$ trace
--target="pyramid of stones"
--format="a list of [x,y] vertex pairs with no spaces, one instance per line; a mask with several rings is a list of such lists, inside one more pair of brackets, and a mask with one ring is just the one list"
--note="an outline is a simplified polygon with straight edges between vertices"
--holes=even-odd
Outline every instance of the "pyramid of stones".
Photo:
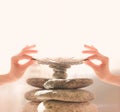
[[50,68],[52,68],[54,72],[51,79],[43,78],[28,78],[26,82],[30,85],[34,87],[35,87],[35,89],[27,92],[26,94],[25,92],[25,98],[29,101],[25,106],[23,110],[23,112],[98,112],[96,105],[90,102],[94,99],[94,94],[83,88],[93,84],[93,80],[88,78],[78,78],[68,79],[67,76],[66,70],[71,67],[71,65],[83,64],[82,63],[83,60],[79,59],[67,58],[56,58],[52,59],[46,58],[48,59],[43,59],[38,61],[39,64],[45,64],[49,65]]

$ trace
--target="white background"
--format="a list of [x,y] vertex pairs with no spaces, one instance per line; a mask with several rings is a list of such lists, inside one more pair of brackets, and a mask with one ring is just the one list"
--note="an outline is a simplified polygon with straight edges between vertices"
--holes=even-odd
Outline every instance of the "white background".
[[0,40],[1,38],[0,45],[0,50],[1,54],[0,63],[0,72],[5,72],[8,70],[9,66],[10,57],[15,54],[19,52],[23,47],[27,45],[36,44],[39,51],[37,55],[38,57],[41,56],[81,56],[82,58],[81,52],[83,49],[83,44],[87,44],[96,46],[103,54],[109,56],[110,58],[112,68],[115,69],[119,68],[120,64],[119,40],[120,36],[120,4],[119,0],[0,0]]
[[[81,52],[84,48],[83,47],[84,44],[93,45],[99,49],[99,51],[110,58],[110,65],[111,71],[120,72],[120,38],[120,0],[0,0],[0,74],[8,72],[10,67],[10,58],[21,50],[26,45],[36,44],[39,51],[35,56],[37,57],[62,56],[72,56],[85,57]],[[92,76],[95,76],[93,71],[88,67],[82,64],[80,73],[87,74],[92,73]],[[11,85],[7,85],[1,89],[7,93],[8,89],[8,86],[14,88],[14,92],[10,94],[16,94],[15,92],[21,92],[20,88],[22,88],[22,83],[21,86],[19,84],[19,89],[15,86]],[[23,96],[19,96],[20,100]],[[13,112],[13,110],[10,111]]]

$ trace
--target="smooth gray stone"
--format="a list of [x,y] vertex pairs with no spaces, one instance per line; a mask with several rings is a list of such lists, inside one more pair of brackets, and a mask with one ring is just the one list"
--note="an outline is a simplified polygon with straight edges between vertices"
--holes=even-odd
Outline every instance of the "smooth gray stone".
[[34,94],[38,91],[40,91],[40,89],[36,89],[29,91],[24,94],[25,99],[36,102],[41,102],[43,100],[38,100]]
[[50,64],[49,67],[52,68],[63,70],[71,67],[71,65],[67,64],[63,64],[57,63],[59,64]]
[[76,102],[84,102],[89,101],[94,99],[94,94],[86,90],[80,89],[71,89],[67,90],[42,90],[35,92],[36,99],[41,100],[39,101],[44,100],[57,100],[61,101]]
[[38,106],[40,103],[33,102],[29,102],[27,103],[26,103],[24,107],[22,112],[38,112],[38,109],[37,111],[38,107]]
[[66,79],[68,75],[66,72],[60,71],[56,71],[52,74],[52,78],[55,79]]
[[93,104],[88,102],[84,103],[73,103],[67,102],[53,101],[47,101],[40,103],[38,107],[38,112],[98,112],[98,109],[97,109],[96,105]]
[[40,88],[43,88],[43,84],[48,80],[50,79],[47,78],[30,78],[26,80],[27,83],[32,86]]
[[72,89],[85,87],[90,85],[93,84],[93,80],[92,79],[84,78],[78,78],[76,79],[53,79],[49,80],[44,83],[44,87],[47,89]]
[[54,73],[56,71],[61,71],[66,72],[68,70],[65,68],[60,69],[54,68],[53,69]]

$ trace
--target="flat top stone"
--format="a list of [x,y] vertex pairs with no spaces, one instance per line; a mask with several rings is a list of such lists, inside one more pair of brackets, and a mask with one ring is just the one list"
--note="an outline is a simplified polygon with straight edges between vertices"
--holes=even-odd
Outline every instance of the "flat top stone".
[[84,59],[80,58],[68,57],[55,57],[57,58],[50,57],[50,58],[36,59],[34,60],[37,60],[39,64],[47,64],[48,65],[53,64],[66,65],[71,65],[82,64]]
[[93,80],[88,78],[78,78],[74,79],[51,79],[45,82],[44,84],[44,88],[49,89],[73,89],[85,87],[91,85],[93,82]]

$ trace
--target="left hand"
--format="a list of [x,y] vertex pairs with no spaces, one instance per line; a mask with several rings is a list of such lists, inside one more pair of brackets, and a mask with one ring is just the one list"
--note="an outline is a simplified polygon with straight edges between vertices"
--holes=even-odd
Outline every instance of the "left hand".
[[[31,46],[27,46],[22,49],[20,53],[16,55],[11,58],[11,68],[9,74],[10,79],[12,80],[16,80],[23,76],[23,75],[27,68],[35,62],[35,60],[32,60],[32,56],[30,56],[30,54],[37,53],[37,50],[35,50],[31,49],[35,47],[35,45],[29,45]],[[23,60],[25,60],[27,61],[23,64],[22,64],[19,62]]]

